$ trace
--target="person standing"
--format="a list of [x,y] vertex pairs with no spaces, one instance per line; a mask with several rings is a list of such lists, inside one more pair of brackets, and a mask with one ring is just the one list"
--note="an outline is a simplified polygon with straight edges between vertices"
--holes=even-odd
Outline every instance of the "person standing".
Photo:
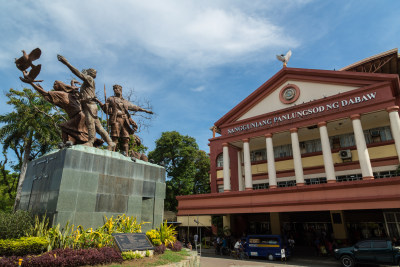
[[95,93],[95,79],[97,75],[97,71],[91,68],[84,70],[81,72],[69,63],[66,58],[61,55],[57,55],[58,60],[69,68],[73,74],[83,81],[83,82],[80,88],[80,99],[82,107],[83,112],[85,116],[85,123],[87,127],[88,131],[88,141],[82,145],[84,145],[92,147],[95,141],[96,137],[96,131],[107,142],[108,146],[108,150],[114,150],[116,145],[111,139],[106,130],[103,128],[97,115],[98,110],[97,105],[97,99]]
[[197,232],[194,236],[194,241],[196,249],[197,251],[198,241],[198,235]]

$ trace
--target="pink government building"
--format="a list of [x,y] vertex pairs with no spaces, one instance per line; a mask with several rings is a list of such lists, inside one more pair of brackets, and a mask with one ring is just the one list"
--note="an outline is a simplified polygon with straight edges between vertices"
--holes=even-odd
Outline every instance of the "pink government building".
[[399,108],[400,104],[399,59],[397,48],[357,62],[337,71],[284,67],[236,106],[216,121],[212,128],[213,136],[210,140],[210,177],[211,193],[178,197],[178,221],[185,222],[186,218],[202,218],[204,222],[211,222],[212,215],[222,217],[224,227],[229,228],[232,235],[237,237],[249,234],[290,234],[307,243],[313,235],[323,233],[333,238],[350,242],[363,238],[379,236],[400,237],[400,170],[398,170],[400,155],[400,129]]

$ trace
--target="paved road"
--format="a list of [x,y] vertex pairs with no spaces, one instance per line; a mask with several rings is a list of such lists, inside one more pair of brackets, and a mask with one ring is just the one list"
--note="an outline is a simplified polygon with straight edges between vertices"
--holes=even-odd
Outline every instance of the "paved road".
[[[229,256],[225,256],[215,255],[214,250],[203,250],[200,261],[200,267],[229,267],[233,266],[237,267],[258,266],[274,267],[272,266],[281,267],[287,266],[294,267],[341,267],[340,263],[332,257],[303,256],[295,256],[286,262],[274,261],[269,261],[264,259],[256,258],[252,258],[248,260],[235,260]],[[356,265],[359,267],[378,267],[378,265]],[[380,267],[384,267],[382,264]]]
[[[229,267],[234,266],[238,267],[257,266],[269,266],[267,267],[277,266],[281,267],[286,266],[308,266],[321,267],[325,267],[328,265],[324,264],[315,264],[311,262],[308,263],[304,262],[302,264],[291,262],[284,263],[276,261],[270,262],[266,261],[262,261],[252,260],[254,259],[244,261],[242,260],[236,260],[224,258],[222,258],[206,257],[202,256],[200,262],[200,266],[203,267],[212,267],[216,266],[221,267]],[[339,267],[340,265],[336,263],[336,264],[331,266],[335,266]]]
[[[298,259],[292,259],[286,263],[277,261],[269,261],[253,259],[247,260],[236,260],[229,258],[214,257],[206,256],[202,255],[200,262],[200,267],[248,267],[255,266],[278,267],[282,267],[286,266],[295,267],[341,267],[340,263],[337,261],[326,261],[322,260],[320,261],[316,260]],[[359,267],[378,267],[377,265],[364,264],[366,265],[356,265]],[[386,267],[390,266],[379,265],[379,267]]]
[[215,255],[214,250],[210,249],[211,250],[203,250],[201,257],[201,267],[209,267],[213,266],[222,267],[239,266],[243,267],[250,266],[266,266],[270,267],[275,266],[281,266],[279,267],[289,266],[293,267],[298,266],[323,267],[340,267],[340,263],[332,257],[318,257],[306,258],[292,257],[289,261],[285,262],[277,261],[269,261],[265,259],[257,258],[252,258],[248,260],[236,260],[229,256]]

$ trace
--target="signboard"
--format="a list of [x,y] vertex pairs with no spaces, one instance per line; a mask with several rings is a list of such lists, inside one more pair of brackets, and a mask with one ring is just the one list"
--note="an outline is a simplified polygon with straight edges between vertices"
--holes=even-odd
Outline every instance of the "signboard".
[[311,107],[296,111],[284,113],[277,116],[275,115],[268,115],[267,117],[251,122],[240,125],[234,126],[227,129],[227,134],[232,134],[258,128],[272,127],[273,126],[280,123],[288,123],[292,120],[296,121],[302,119],[306,119],[310,116],[314,114],[324,113],[331,111],[338,111],[342,108],[349,106],[366,102],[370,101],[370,105],[377,97],[377,91],[374,92],[366,93],[362,95],[330,102],[316,106],[311,106]]
[[115,238],[114,239],[116,244],[121,252],[129,251],[144,250],[154,250],[154,248],[145,233],[116,233],[111,235]]

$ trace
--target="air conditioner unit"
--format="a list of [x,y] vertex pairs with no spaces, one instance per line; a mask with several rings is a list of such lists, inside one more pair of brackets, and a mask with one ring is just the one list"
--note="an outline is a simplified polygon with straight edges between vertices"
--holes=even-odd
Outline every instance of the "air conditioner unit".
[[351,151],[349,150],[341,150],[340,152],[339,150],[339,155],[341,159],[351,159],[352,157]]
[[380,131],[378,130],[370,130],[370,134],[372,137],[376,137],[380,136]]

